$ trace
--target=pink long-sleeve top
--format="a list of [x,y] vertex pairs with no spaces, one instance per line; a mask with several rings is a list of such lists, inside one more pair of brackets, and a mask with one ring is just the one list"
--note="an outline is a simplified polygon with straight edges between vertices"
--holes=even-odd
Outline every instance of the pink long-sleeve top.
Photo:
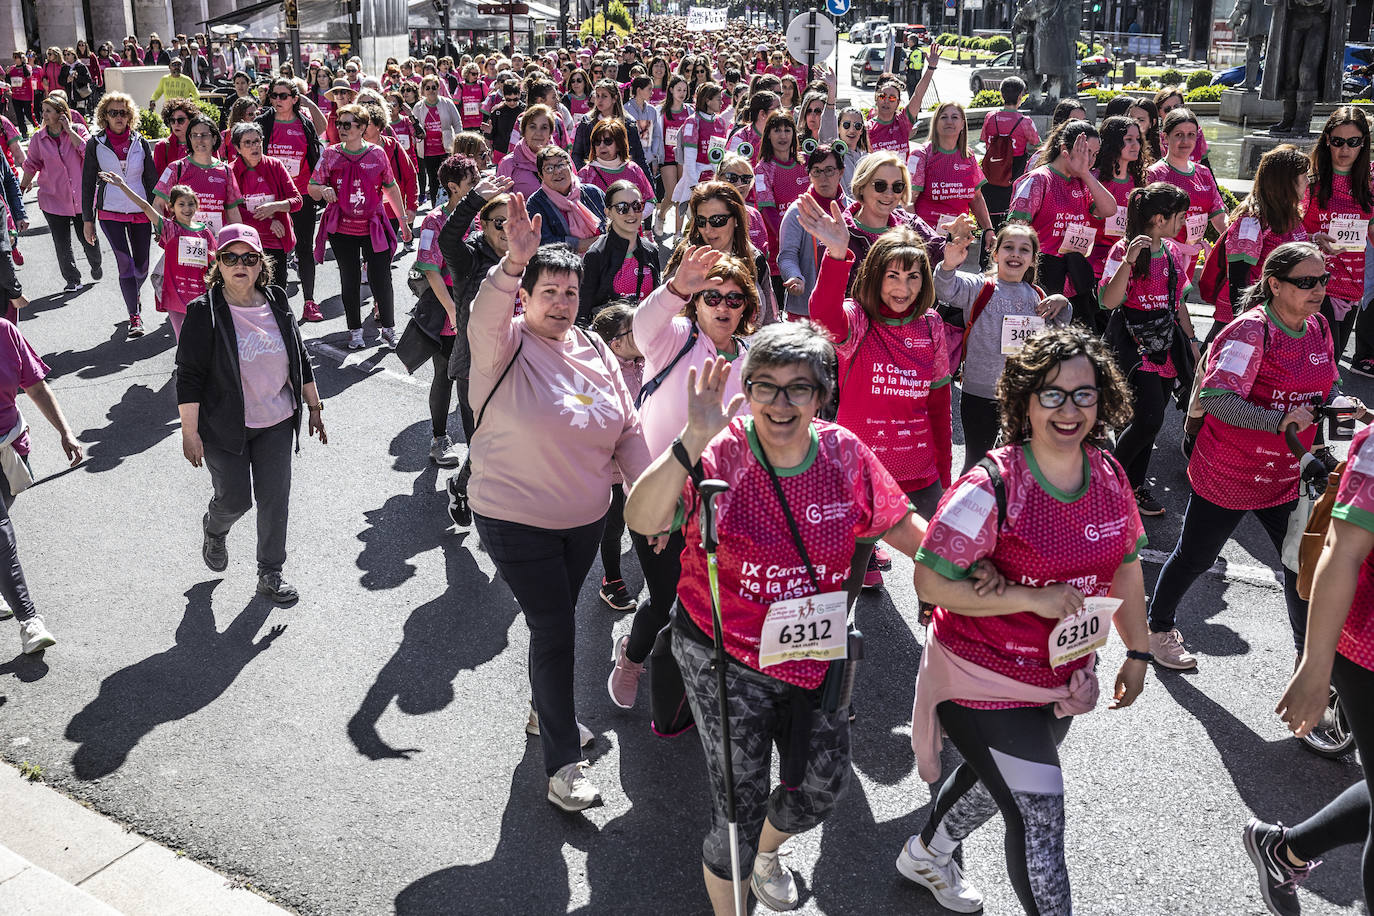
[[[614,471],[618,468],[626,480],[636,480],[651,463],[639,419],[616,357],[604,343],[578,328],[570,328],[561,339],[553,340],[532,332],[522,316],[514,316],[519,280],[503,271],[502,261],[491,268],[473,300],[467,332],[472,354],[470,397],[476,410],[486,409],[472,446],[473,472],[468,491],[472,510],[480,515],[545,529],[569,529],[593,523],[608,511]],[[507,365],[512,367],[497,387]]]
[[[27,156],[23,168],[26,178],[38,174],[38,208],[48,214],[71,217],[80,215],[82,178],[85,148],[74,144],[68,134],[64,133],[55,139],[45,126],[34,134],[29,143]],[[78,136],[87,136],[85,129],[74,124]]]

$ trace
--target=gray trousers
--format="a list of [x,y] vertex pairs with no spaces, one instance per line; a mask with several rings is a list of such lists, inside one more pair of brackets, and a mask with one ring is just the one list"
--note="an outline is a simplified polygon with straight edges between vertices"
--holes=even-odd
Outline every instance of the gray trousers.
[[205,530],[218,538],[227,535],[234,523],[253,507],[255,495],[257,502],[257,566],[259,575],[281,571],[286,557],[286,543],[294,441],[293,421],[288,419],[272,427],[247,430],[247,440],[242,453],[236,454],[208,444],[204,446],[206,462],[215,492],[209,503]]
[[[5,477],[0,473],[0,595],[10,607],[17,621],[22,623],[36,616],[36,610],[29,592],[17,552],[17,540],[8,511],[15,498]],[[28,465],[28,457],[23,460]]]
[[102,267],[102,258],[98,240],[95,244],[87,244],[83,230],[81,218],[44,213],[52,238],[60,272],[63,279],[68,282],[80,282],[83,276],[75,260],[71,236],[75,235],[86,255],[88,266],[93,269]]

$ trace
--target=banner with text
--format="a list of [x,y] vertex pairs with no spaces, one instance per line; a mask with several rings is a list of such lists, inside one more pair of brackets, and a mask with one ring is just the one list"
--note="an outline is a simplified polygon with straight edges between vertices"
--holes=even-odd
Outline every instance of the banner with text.
[[691,32],[719,30],[724,28],[728,21],[728,10],[724,8],[714,8],[692,7],[688,10],[687,21],[687,30]]

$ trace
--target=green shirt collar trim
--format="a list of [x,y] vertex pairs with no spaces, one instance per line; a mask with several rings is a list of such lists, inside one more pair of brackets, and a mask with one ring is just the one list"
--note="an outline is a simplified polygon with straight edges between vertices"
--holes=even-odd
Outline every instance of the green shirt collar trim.
[[1059,502],[1068,504],[1074,502],[1086,494],[1090,484],[1090,467],[1086,450],[1081,448],[1082,462],[1083,483],[1077,491],[1070,493],[1056,487],[1045,478],[1034,455],[1030,442],[1025,442],[1022,446],[1023,453],[1034,478],[1044,491]]
[[1305,322],[1301,330],[1295,331],[1287,327],[1276,315],[1272,310],[1272,303],[1265,303],[1264,309],[1267,316],[1272,323],[1289,337],[1295,339],[1300,339],[1304,337],[1306,332],[1306,327]]
[[[818,436],[814,424],[808,426],[810,445],[806,456],[801,463],[793,467],[785,468],[774,468],[778,477],[786,477],[797,476],[808,470],[814,462],[818,453]],[[766,467],[768,463],[756,434],[753,417],[745,418],[745,429],[750,448],[757,460]]]

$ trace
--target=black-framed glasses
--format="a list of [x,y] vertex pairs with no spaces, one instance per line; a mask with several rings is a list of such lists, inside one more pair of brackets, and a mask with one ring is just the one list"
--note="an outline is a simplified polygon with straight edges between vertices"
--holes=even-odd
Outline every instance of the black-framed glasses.
[[629,326],[611,338],[609,342],[612,343],[623,339],[632,335],[633,333],[633,326]]
[[503,231],[509,219],[505,217],[500,217],[490,220],[490,223],[496,231]]
[[885,180],[881,179],[876,179],[871,182],[872,187],[878,194],[887,193],[890,187],[892,193],[900,195],[906,192],[907,184],[903,181],[896,181],[890,184]]
[[241,264],[246,267],[253,267],[259,264],[262,257],[259,253],[250,251],[241,253],[229,252],[218,253],[216,257],[218,261],[227,266],[233,266]]
[[810,170],[810,174],[823,178],[830,178],[836,174],[841,170],[834,166],[827,166],[825,167],[815,167]]
[[1331,136],[1327,138],[1328,145],[1335,148],[1349,147],[1353,149],[1361,147],[1365,142],[1363,137],[1339,137]]
[[695,225],[699,228],[703,228],[708,225],[713,228],[721,228],[727,225],[734,215],[730,214],[715,214],[710,216],[702,215],[697,215],[694,219]]
[[847,120],[840,123],[840,128],[846,130],[861,130],[864,126],[864,121],[849,121]]
[[739,310],[743,308],[746,302],[746,298],[743,292],[737,291],[722,293],[716,290],[708,290],[702,294],[703,302],[709,307],[718,307],[723,303],[733,310]]
[[820,389],[817,384],[800,382],[780,386],[770,382],[746,380],[744,384],[745,391],[751,400],[759,404],[770,405],[776,402],[779,392],[783,392],[788,406],[804,406],[811,403]]
[[643,212],[646,205],[643,200],[637,200],[633,201],[618,201],[610,206],[617,213],[621,215],[626,215],[630,213],[634,213],[638,214]]
[[1069,391],[1055,387],[1048,387],[1037,390],[1035,394],[1041,406],[1047,409],[1055,409],[1063,406],[1067,400],[1071,400],[1075,406],[1082,408],[1090,407],[1098,403],[1099,389],[1095,386],[1083,386]]
[[754,179],[753,174],[728,171],[719,173],[719,179],[731,184],[741,186],[748,186]]
[[1328,285],[1332,274],[1328,271],[1320,275],[1314,276],[1298,277],[1280,276],[1276,277],[1281,281],[1292,285],[1302,290],[1309,291],[1320,285],[1324,287]]
[[547,165],[541,169],[542,174],[551,176],[566,172],[571,171],[571,165],[565,161]]

